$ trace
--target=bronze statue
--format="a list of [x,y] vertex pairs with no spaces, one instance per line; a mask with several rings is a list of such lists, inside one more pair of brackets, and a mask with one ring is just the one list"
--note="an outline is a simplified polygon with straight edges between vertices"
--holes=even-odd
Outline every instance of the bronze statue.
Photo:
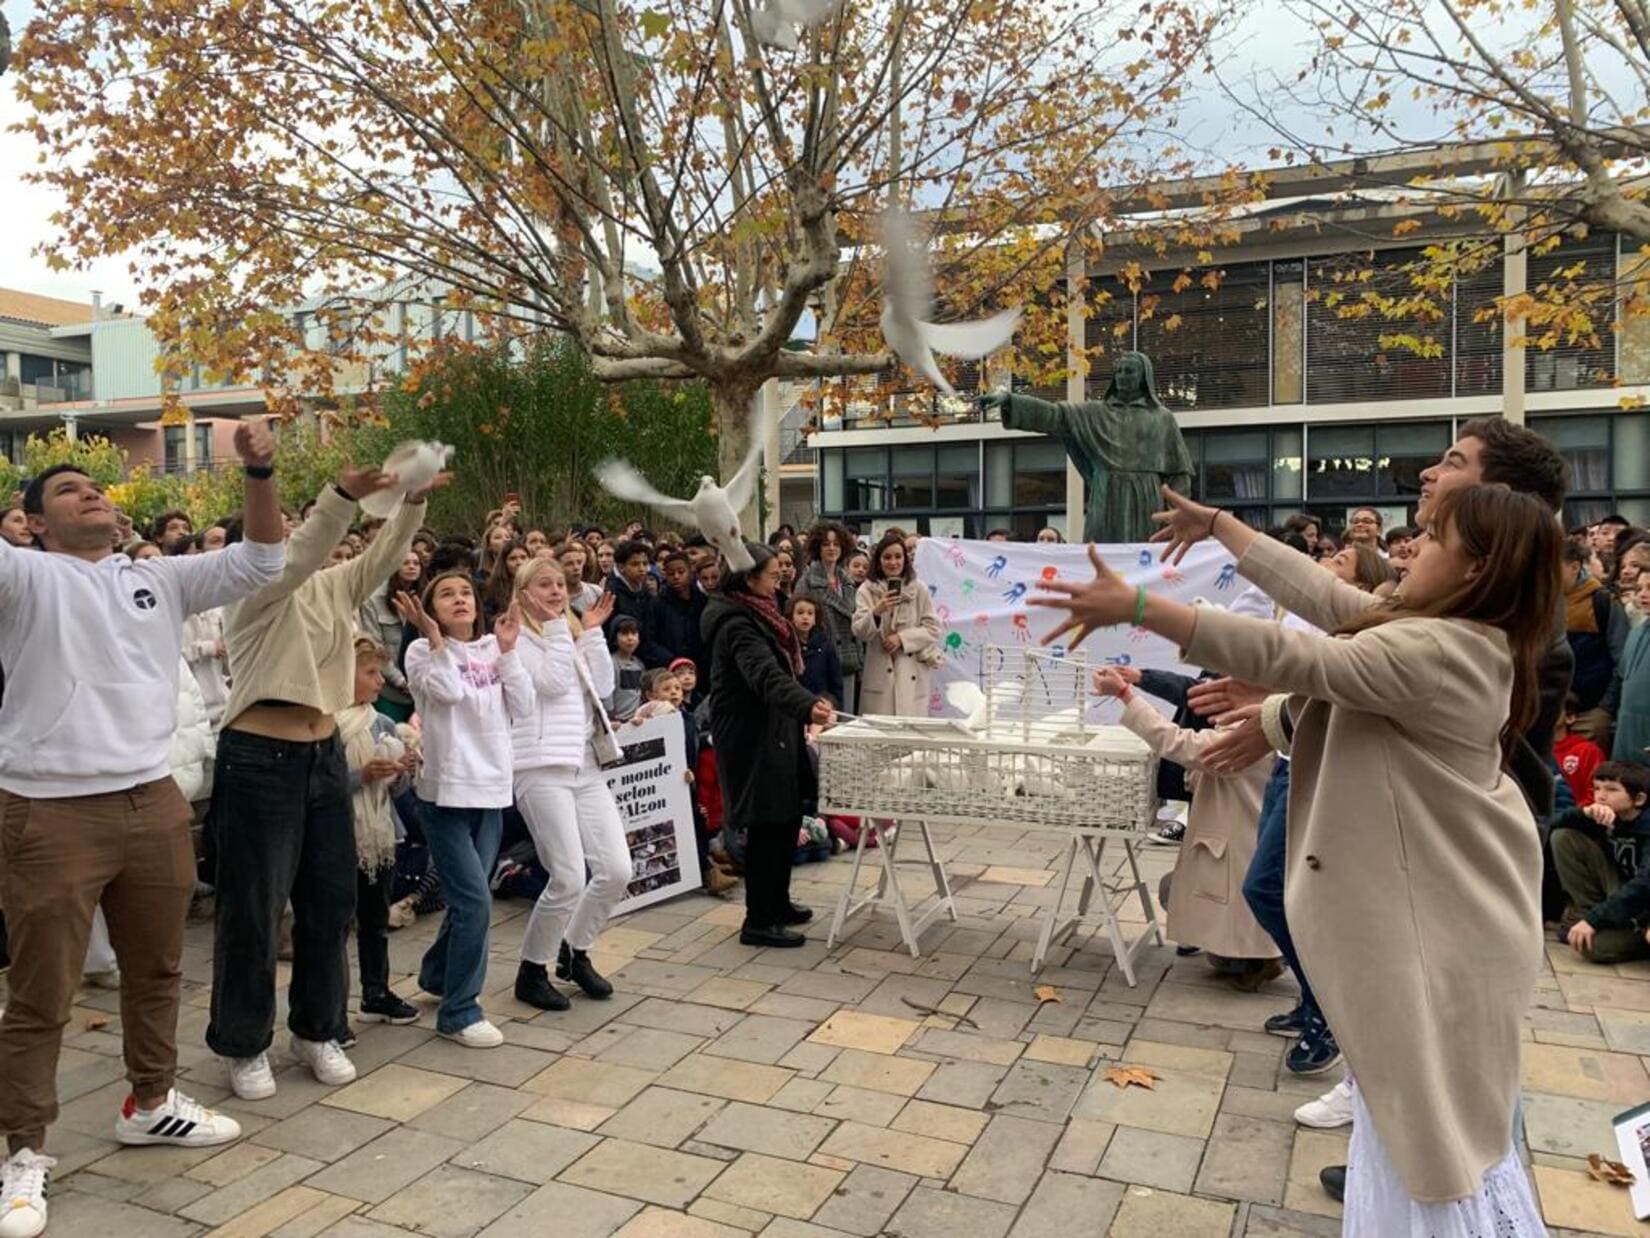
[[1140,352],[1126,352],[1119,357],[1102,400],[1078,403],[1050,402],[1019,394],[991,394],[981,398],[982,409],[999,408],[1004,427],[1040,432],[1058,438],[1085,481],[1087,492],[1086,517],[1082,535],[1085,541],[1110,543],[1146,541],[1156,529],[1150,515],[1163,507],[1158,488],[1165,483],[1179,493],[1190,493],[1193,469],[1191,459],[1175,419],[1156,397],[1152,361]]

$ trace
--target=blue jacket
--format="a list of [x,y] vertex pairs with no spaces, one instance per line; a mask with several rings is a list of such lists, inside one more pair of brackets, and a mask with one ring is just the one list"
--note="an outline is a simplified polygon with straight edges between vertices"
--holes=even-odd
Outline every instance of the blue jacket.
[[809,635],[803,647],[803,671],[799,678],[802,685],[817,696],[828,696],[839,709],[844,705],[844,684],[840,660],[833,642],[823,628],[816,627]]

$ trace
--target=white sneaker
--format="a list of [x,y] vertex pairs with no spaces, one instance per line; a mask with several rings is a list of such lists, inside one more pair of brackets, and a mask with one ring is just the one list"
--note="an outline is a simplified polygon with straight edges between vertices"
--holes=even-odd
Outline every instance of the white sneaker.
[[469,1025],[457,1032],[441,1032],[440,1035],[467,1047],[479,1049],[497,1047],[504,1043],[503,1034],[498,1028],[484,1018]]
[[0,1173],[3,1177],[3,1200],[0,1204],[0,1238],[33,1238],[45,1230],[47,1222],[47,1185],[50,1169],[56,1165],[55,1159],[23,1148],[0,1166]]
[[357,1076],[356,1068],[335,1040],[309,1041],[293,1036],[291,1042],[291,1050],[296,1058],[310,1069],[318,1081],[328,1086],[337,1086],[353,1082]]
[[244,1100],[255,1100],[266,1099],[276,1094],[276,1084],[266,1053],[260,1053],[253,1057],[245,1058],[226,1058],[230,1084],[235,1095]]
[[101,971],[84,972],[83,977],[84,983],[95,988],[118,991],[121,983],[121,974],[117,966]]
[[129,1095],[116,1122],[115,1130],[117,1141],[127,1145],[145,1145],[164,1144],[192,1147],[206,1147],[230,1142],[240,1137],[241,1127],[234,1119],[206,1108],[174,1088],[169,1091],[163,1104],[150,1111],[138,1110],[135,1096]]
[[1354,1115],[1352,1078],[1346,1078],[1318,1099],[1304,1104],[1295,1111],[1295,1120],[1301,1125],[1318,1129],[1334,1129],[1352,1124]]

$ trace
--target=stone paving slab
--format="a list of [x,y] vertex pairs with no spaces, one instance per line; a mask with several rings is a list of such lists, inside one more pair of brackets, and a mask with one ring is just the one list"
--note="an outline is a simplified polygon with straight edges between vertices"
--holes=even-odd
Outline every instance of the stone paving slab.
[[[1073,1233],[1149,1238],[1338,1234],[1339,1211],[1317,1184],[1318,1169],[1345,1160],[1348,1132],[1298,1129],[1292,1112],[1335,1081],[1293,1079],[1281,1067],[1286,1041],[1262,1033],[1261,1021],[1294,1001],[1287,979],[1251,995],[1230,990],[1202,962],[1153,945],[1140,952],[1134,987],[1120,977],[1103,938],[1079,931],[1034,979],[1027,965],[1064,844],[1058,836],[1011,827],[935,829],[956,885],[960,922],[930,927],[921,959],[911,959],[890,919],[873,914],[830,951],[817,924],[803,950],[749,950],[736,942],[741,906],[692,894],[612,924],[592,953],[619,990],[605,1003],[574,994],[571,1011],[542,1014],[510,995],[526,904],[497,903],[484,1004],[507,1038],[502,1049],[476,1052],[432,1036],[433,1009],[411,975],[440,922],[430,917],[391,936],[392,983],[426,1014],[420,1026],[361,1026],[355,1084],[324,1088],[275,1041],[276,1097],[250,1104],[228,1097],[223,1067],[201,1044],[210,992],[210,925],[188,927],[180,1054],[184,1087],[242,1120],[247,1138],[225,1149],[119,1148],[110,1127],[123,1095],[118,995],[83,993],[61,1063],[62,1113],[49,1148],[60,1160],[52,1201],[52,1234],[149,1238],[375,1238],[526,1238],[845,1238],[1064,1238]],[[1614,1150],[1610,1117],[1650,1096],[1650,965],[1596,968],[1554,943],[1524,1030],[1524,1114],[1538,1198],[1555,1235],[1650,1235],[1629,1213],[1625,1194],[1587,1178],[1584,1156]],[[848,877],[843,858],[797,872],[794,895],[825,915]],[[1101,1072],[1118,1063],[1152,1068],[1154,1088],[1117,1089]],[[1172,851],[1142,856],[1149,883],[1174,865]],[[1038,1002],[1036,985],[1053,984],[1061,1000]]]

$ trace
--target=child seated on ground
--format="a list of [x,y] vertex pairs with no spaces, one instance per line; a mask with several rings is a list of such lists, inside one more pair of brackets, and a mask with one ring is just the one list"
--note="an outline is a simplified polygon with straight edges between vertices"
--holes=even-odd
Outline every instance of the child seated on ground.
[[641,704],[642,677],[647,668],[637,655],[641,637],[640,628],[635,619],[623,616],[613,623],[611,652],[615,673],[615,688],[609,704],[608,712],[614,722],[628,721]]
[[1605,761],[1605,753],[1592,740],[1574,729],[1581,711],[1579,697],[1572,693],[1567,696],[1561,715],[1554,742],[1554,755],[1559,771],[1568,785],[1578,807],[1585,808],[1593,802],[1593,780],[1596,769]]
[[1160,756],[1183,765],[1192,795],[1183,844],[1174,869],[1165,932],[1183,947],[1201,947],[1215,969],[1249,992],[1282,973],[1278,948],[1251,913],[1241,891],[1256,845],[1261,804],[1272,763],[1264,758],[1232,774],[1220,774],[1204,763],[1203,751],[1222,734],[1217,728],[1198,730],[1178,727],[1132,688],[1141,673],[1133,669],[1107,666],[1093,672],[1093,689],[1099,695],[1117,697],[1125,706],[1121,722]]
[[1650,768],[1635,762],[1611,762],[1602,763],[1594,772],[1592,805],[1571,810],[1556,821],[1550,837],[1551,852],[1568,903],[1559,934],[1573,949],[1602,965],[1650,957],[1650,947],[1639,924],[1650,916],[1650,817],[1644,810],[1650,798]]

